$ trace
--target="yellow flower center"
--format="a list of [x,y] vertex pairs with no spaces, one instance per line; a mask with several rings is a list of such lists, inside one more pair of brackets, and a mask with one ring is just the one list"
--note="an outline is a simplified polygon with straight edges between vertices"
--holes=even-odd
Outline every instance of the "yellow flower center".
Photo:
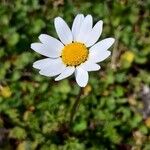
[[86,61],[88,56],[88,51],[85,45],[81,43],[77,42],[76,42],[66,45],[62,51],[61,58],[62,56],[62,60],[64,63],[65,64],[69,66],[77,66]]

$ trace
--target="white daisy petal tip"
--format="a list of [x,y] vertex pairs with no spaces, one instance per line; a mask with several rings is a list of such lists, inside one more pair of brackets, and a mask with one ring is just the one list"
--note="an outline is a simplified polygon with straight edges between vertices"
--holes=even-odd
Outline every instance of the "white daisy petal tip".
[[39,43],[31,43],[30,47],[33,51],[35,49],[35,45]]
[[96,71],[100,70],[101,66],[100,68],[100,65],[90,61],[87,61],[80,66],[85,70],[89,72],[90,71]]
[[48,37],[49,35],[42,33],[44,34],[40,34],[38,38],[39,38],[40,42],[44,43],[45,42],[41,42],[45,40],[45,37]]
[[76,15],[77,16],[75,17],[80,16],[84,17],[84,15],[80,13]]
[[65,21],[60,17],[56,17],[54,20],[54,22],[55,28],[59,38],[62,42],[63,43],[66,45],[72,42],[73,40],[72,32],[71,31],[69,27]]
[[103,21],[102,20],[98,21],[103,25]]
[[78,27],[78,32],[76,36],[76,41],[82,43],[86,43],[87,38],[87,34],[88,36],[90,32],[91,32],[93,24],[93,19],[91,15],[90,14],[86,16],[85,17],[82,21],[80,27]]
[[92,15],[90,14],[89,14],[85,17],[90,17],[88,18],[92,19]]
[[58,81],[66,78],[70,76],[74,73],[75,69],[75,67],[66,67],[64,71],[58,76],[55,78],[55,81]]
[[61,81],[59,79],[55,78],[54,80],[57,81]]
[[[42,54],[43,55],[45,54],[41,53],[41,51],[43,48],[43,44],[39,42],[35,42],[37,43],[32,43],[30,46],[30,48],[38,53]],[[45,53],[44,50],[43,52]]]
[[103,22],[104,21],[100,20],[94,25],[99,24],[101,26],[103,26]]
[[58,20],[58,19],[62,19],[62,18],[58,16],[58,18],[57,16],[54,20],[54,22]]
[[88,35],[88,37],[85,42],[85,45],[88,47],[90,47],[96,43],[100,37],[102,32],[103,25],[103,21],[101,20],[97,22],[94,27],[93,27]]
[[33,63],[33,67],[40,70],[39,73],[42,75],[46,76],[51,77],[61,74],[66,67],[62,62],[60,58],[54,59],[48,58],[44,58],[46,59],[42,59],[37,61]]
[[99,28],[102,28],[100,29],[102,33],[103,23],[103,22],[104,21],[100,20],[94,25],[98,24]]
[[100,65],[96,64],[95,63],[96,66],[94,71],[97,71],[101,69]]
[[39,72],[40,75],[44,76],[49,77],[49,76],[43,73],[41,69]]
[[113,45],[115,42],[115,38],[110,37],[109,39],[108,37],[110,45]]
[[83,67],[77,67],[75,72],[75,76],[77,84],[81,87],[85,87],[88,83],[89,78],[88,73],[88,72],[83,69],[81,68]]
[[42,39],[44,35],[47,35],[45,34],[40,34],[38,38],[41,39]]
[[73,22],[72,27],[73,40],[76,41],[79,31],[80,28],[82,23],[83,23],[84,19],[84,15],[83,14],[80,14],[76,15],[76,16]]
[[106,59],[111,56],[111,51],[107,51],[107,57],[104,59]]
[[[101,29],[100,29],[102,33],[103,23],[103,21],[101,20],[98,22],[96,22],[100,24],[99,25]],[[101,36],[101,33],[100,34]]]
[[37,65],[36,67],[36,62],[34,62],[32,66],[33,68],[38,69]]

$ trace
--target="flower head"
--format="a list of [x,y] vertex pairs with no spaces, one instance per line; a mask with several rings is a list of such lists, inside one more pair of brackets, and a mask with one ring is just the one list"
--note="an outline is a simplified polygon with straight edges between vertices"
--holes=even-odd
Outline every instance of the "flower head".
[[102,30],[103,23],[101,20],[96,23],[93,28],[93,20],[91,15],[85,16],[79,13],[75,18],[73,22],[72,28],[71,30],[63,19],[59,17],[55,18],[54,23],[56,31],[60,40],[60,41],[46,34],[41,34],[39,37],[40,43],[32,43],[31,48],[35,51],[49,58],[42,59],[34,62],[33,67],[40,70],[39,73],[42,75],[49,77],[57,76],[54,81],[58,81],[68,77],[75,73],[76,82],[77,82],[79,86],[84,87],[87,85],[89,77],[88,75],[88,71],[96,71],[100,69],[100,65],[96,64],[106,59],[112,53],[108,50],[114,42],[114,38],[107,38],[99,42],[97,42],[101,34]]

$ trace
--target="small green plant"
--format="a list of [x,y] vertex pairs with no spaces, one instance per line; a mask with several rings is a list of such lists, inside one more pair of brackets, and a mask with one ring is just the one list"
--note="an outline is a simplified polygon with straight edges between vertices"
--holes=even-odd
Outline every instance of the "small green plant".
[[[13,1],[3,0],[0,3],[0,98],[0,149],[5,150],[17,149],[18,150],[34,150],[38,149],[43,150],[103,150],[138,149],[149,150],[150,144],[149,136],[150,130],[150,119],[148,105],[150,80],[149,63],[150,50],[149,37],[149,23],[150,17],[149,12],[150,4],[149,0],[142,1],[132,0],[124,0],[100,1],[96,0],[90,1],[79,0],[75,1],[51,0],[44,1],[36,0],[17,0]],[[73,120],[72,125],[68,129],[68,122],[72,108],[80,89],[76,84],[73,78],[63,80],[58,83],[54,82],[53,79],[39,75],[36,70],[31,67],[36,60],[42,57],[30,49],[30,44],[37,41],[38,35],[47,33],[57,38],[53,25],[53,19],[59,15],[66,20],[70,26],[74,17],[80,13],[87,15],[90,14],[94,17],[94,25],[100,18],[104,23],[104,27],[101,39],[113,36],[116,40],[112,50],[111,49],[112,56],[101,64],[101,69],[99,72],[91,73],[88,85],[83,89],[80,101],[80,105]]]

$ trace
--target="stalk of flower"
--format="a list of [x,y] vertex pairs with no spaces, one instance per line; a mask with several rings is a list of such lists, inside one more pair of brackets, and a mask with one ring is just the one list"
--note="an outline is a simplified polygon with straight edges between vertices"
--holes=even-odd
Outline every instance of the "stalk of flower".
[[[55,82],[66,78],[75,73],[75,79],[77,83],[80,87],[84,87],[87,85],[89,78],[88,71],[97,71],[101,68],[99,64],[97,64],[101,62],[110,56],[111,52],[108,50],[114,42],[114,38],[107,38],[97,42],[102,32],[103,24],[102,20],[98,21],[93,28],[93,19],[91,15],[84,16],[83,14],[78,14],[75,18],[73,22],[72,29],[70,29],[66,22],[60,17],[55,18],[54,23],[56,31],[60,40],[57,39],[46,34],[41,34],[39,37],[40,42],[31,44],[31,49],[47,57],[47,58],[39,60],[33,63],[33,67],[40,70],[39,71],[40,74],[49,77],[55,77]],[[72,109],[76,109],[74,105]],[[78,105],[75,103],[76,107]]]

